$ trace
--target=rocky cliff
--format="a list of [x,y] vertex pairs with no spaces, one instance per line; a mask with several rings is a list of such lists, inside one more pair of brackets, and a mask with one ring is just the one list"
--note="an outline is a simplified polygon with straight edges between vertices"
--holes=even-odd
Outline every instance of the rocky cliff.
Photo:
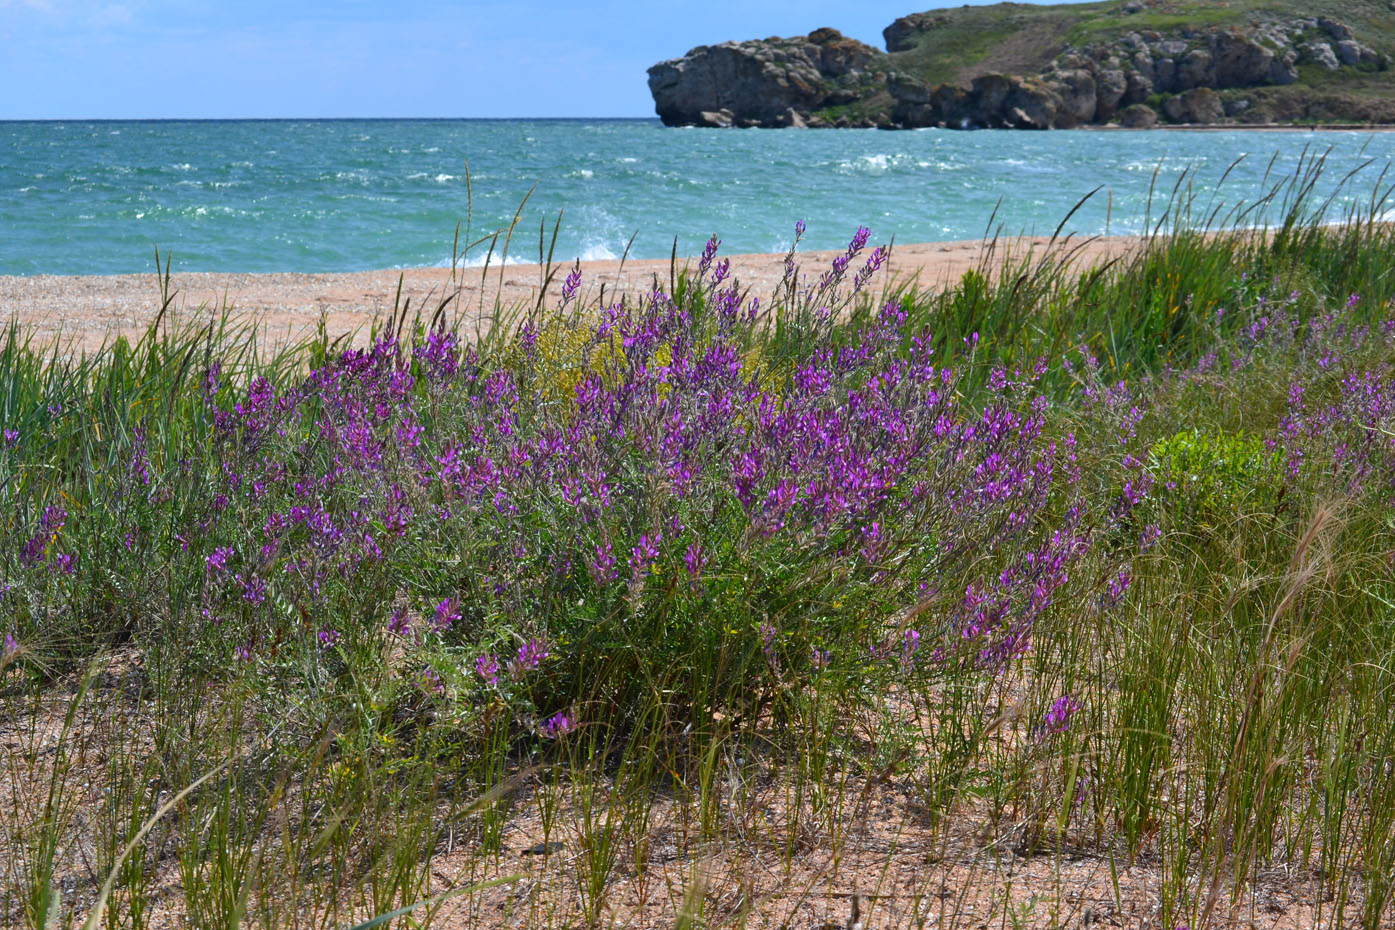
[[886,84],[886,54],[827,27],[804,36],[718,44],[694,48],[681,58],[662,62],[648,69],[649,85],[658,114],[666,125],[801,127],[818,111],[873,97]]
[[[682,58],[655,64],[648,74],[658,114],[667,125],[794,127],[827,126],[1061,128],[1105,124],[1144,128],[1160,122],[1202,124],[1280,120],[1395,122],[1395,86],[1387,77],[1388,54],[1375,46],[1390,36],[1370,25],[1367,0],[1347,0],[1343,7],[1366,12],[1369,41],[1354,24],[1326,15],[1293,15],[1282,6],[1260,11],[1235,1],[1235,16],[1215,16],[1228,2],[1215,0],[1191,18],[1184,0],[1122,0],[1089,6],[1070,20],[1069,6],[1028,9],[1019,4],[911,14],[885,28],[886,53],[827,28],[803,36],[697,46]],[[1381,11],[1395,28],[1395,0]]]

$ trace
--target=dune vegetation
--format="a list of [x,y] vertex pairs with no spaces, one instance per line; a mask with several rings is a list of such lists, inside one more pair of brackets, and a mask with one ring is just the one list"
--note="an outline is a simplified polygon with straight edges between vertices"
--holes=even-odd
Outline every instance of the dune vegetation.
[[19,927],[314,927],[385,926],[844,926],[851,913],[870,926],[1389,926],[1395,912],[1395,274],[1383,187],[1361,209],[1336,218],[1311,198],[1320,158],[1271,191],[1272,222],[1202,210],[1179,185],[1127,259],[1079,268],[1066,250],[1015,256],[940,290],[881,278],[886,252],[861,228],[832,267],[790,270],[777,293],[751,294],[730,278],[717,243],[663,289],[601,303],[575,268],[545,305],[502,309],[493,328],[463,326],[452,302],[382,320],[361,349],[319,340],[265,346],[229,307],[199,318],[164,315],[141,339],[80,358],[38,345],[14,326],[0,337],[0,845],[0,920]]

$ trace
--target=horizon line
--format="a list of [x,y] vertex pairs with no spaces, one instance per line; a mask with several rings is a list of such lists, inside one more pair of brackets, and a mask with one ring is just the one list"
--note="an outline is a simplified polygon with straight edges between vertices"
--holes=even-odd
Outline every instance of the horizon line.
[[648,116],[281,116],[265,117],[255,116],[219,117],[0,117],[0,123],[53,123],[76,122],[90,123],[167,122],[311,122],[434,121],[553,121],[659,121],[659,116]]

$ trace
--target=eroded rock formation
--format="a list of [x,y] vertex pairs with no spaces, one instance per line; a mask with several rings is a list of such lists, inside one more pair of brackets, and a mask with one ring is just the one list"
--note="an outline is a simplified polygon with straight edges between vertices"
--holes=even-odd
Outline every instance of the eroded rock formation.
[[[1114,122],[1137,128],[1162,120],[1188,124],[1224,122],[1247,110],[1251,102],[1216,92],[1295,83],[1302,63],[1329,70],[1386,68],[1386,58],[1358,40],[1350,25],[1324,17],[1281,20],[1261,14],[1251,17],[1243,27],[1181,28],[1167,35],[1144,28],[1083,48],[1067,46],[1037,75],[981,74],[962,84],[929,84],[916,73],[914,52],[926,34],[947,27],[949,16],[934,11],[901,17],[885,29],[886,53],[825,27],[803,36],[699,46],[681,57],[649,68],[649,83],[660,118],[668,125],[794,127],[849,124],[850,112],[857,125],[1031,128],[1062,128]],[[1116,11],[1123,17],[1146,7],[1149,0],[1131,0]]]
[[666,125],[747,126],[778,127],[803,125],[812,112],[856,101],[876,92],[885,83],[884,53],[831,29],[819,29],[806,36],[725,43],[694,48],[681,58],[658,63],[649,69],[649,86],[655,100],[657,113]]

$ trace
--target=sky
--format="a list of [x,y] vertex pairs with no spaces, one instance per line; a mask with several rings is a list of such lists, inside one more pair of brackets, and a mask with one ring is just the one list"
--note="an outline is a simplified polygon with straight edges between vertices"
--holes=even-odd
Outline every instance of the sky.
[[427,0],[0,0],[0,119],[374,117],[642,117],[655,115],[644,72],[658,60],[680,56],[693,46],[734,39],[803,34],[825,25],[882,48],[881,30],[899,16],[926,7],[923,0],[784,0],[536,0],[443,2]]

